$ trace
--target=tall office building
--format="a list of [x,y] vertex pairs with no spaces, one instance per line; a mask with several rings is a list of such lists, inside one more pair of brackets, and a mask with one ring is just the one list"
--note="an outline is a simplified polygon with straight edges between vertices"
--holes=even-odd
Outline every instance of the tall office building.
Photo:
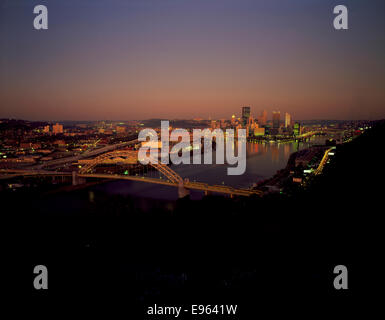
[[244,106],[246,107],[242,107],[242,125],[245,126],[247,125],[250,117],[250,106]]
[[263,126],[267,124],[267,112],[268,111],[264,110],[260,113],[262,114],[258,117],[258,124],[261,126]]
[[294,125],[294,129],[293,132],[295,136],[300,135],[301,131],[301,128],[300,123],[296,122]]
[[291,126],[291,116],[290,114],[286,112],[285,115],[285,128],[287,128]]
[[273,111],[273,118],[272,116],[273,124],[273,128],[275,129],[279,129],[280,125],[280,111]]
[[56,124],[52,126],[52,131],[54,134],[58,134],[63,133],[63,125],[56,123]]

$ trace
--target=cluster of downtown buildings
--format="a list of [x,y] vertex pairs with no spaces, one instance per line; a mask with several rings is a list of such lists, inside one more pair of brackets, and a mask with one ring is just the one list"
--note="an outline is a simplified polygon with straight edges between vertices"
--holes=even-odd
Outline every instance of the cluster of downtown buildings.
[[0,168],[10,168],[28,165],[41,164],[60,158],[74,156],[83,152],[108,145],[136,138],[138,130],[141,128],[139,121],[128,121],[123,124],[117,121],[100,121],[84,123],[68,123],[64,124],[60,123],[34,122],[21,120],[5,119],[0,119]]
[[[136,139],[140,130],[144,128],[153,128],[159,134],[161,119],[118,121],[103,121],[50,123],[46,122],[5,119],[0,119],[0,168],[5,168],[45,163],[60,158],[73,156],[108,145],[119,143]],[[184,120],[170,120],[170,128],[184,128],[191,132],[195,128],[205,129],[211,126],[211,129],[222,128],[246,129],[248,138],[252,140],[290,139],[309,131],[320,131],[332,133],[349,132],[361,124],[348,122],[332,123],[323,123],[315,122],[314,124],[293,122],[292,116],[286,112],[282,120],[281,112],[273,112],[269,120],[267,111],[263,111],[256,118],[252,117],[250,107],[246,106],[241,109],[241,117],[232,116],[230,120],[206,120],[202,119]]]
[[247,137],[254,137],[272,135],[301,135],[301,127],[299,123],[293,121],[292,117],[289,113],[285,112],[283,122],[281,119],[281,115],[280,111],[273,111],[271,120],[268,119],[268,114],[266,110],[264,110],[255,118],[251,115],[251,106],[243,106],[241,117],[238,118],[233,114],[229,123],[224,120],[211,120],[211,129],[231,127],[237,129],[246,129]]

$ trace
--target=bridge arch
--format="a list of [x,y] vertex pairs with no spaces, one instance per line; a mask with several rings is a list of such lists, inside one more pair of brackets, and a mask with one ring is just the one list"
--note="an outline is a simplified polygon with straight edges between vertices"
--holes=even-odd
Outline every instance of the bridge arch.
[[[120,158],[124,158],[127,163],[135,164],[138,163],[138,151],[128,150],[116,150],[114,151],[108,152],[100,155],[94,158],[82,167],[79,171],[80,174],[85,174],[89,172],[93,168],[99,164],[103,163],[107,160],[111,160],[111,159],[119,157]],[[149,165],[151,166],[161,173],[166,177],[172,182],[177,184],[183,181],[182,177],[166,165],[161,163],[151,163],[150,161]]]

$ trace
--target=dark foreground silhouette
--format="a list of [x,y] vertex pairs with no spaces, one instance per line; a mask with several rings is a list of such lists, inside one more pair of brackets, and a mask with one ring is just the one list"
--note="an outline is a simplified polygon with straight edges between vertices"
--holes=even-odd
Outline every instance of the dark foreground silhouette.
[[[111,312],[120,310],[129,319],[156,319],[145,315],[146,307],[155,304],[172,305],[207,304],[239,304],[239,311],[235,319],[248,319],[264,310],[274,314],[312,307],[315,313],[330,307],[339,307],[344,311],[355,301],[375,293],[376,277],[371,277],[379,268],[379,242],[382,231],[379,224],[383,209],[384,158],[381,154],[385,135],[384,122],[377,122],[374,128],[349,143],[337,147],[335,158],[325,169],[324,173],[311,181],[306,189],[291,186],[285,195],[278,194],[260,198],[240,198],[206,197],[201,201],[192,201],[187,198],[179,199],[172,211],[155,204],[146,212],[134,206],[133,198],[120,196],[101,196],[83,208],[73,204],[73,209],[63,212],[56,210],[49,212],[39,209],[47,197],[31,191],[19,192],[1,192],[2,219],[8,232],[4,244],[10,255],[7,261],[12,273],[11,284],[16,299],[26,299],[34,304],[30,312],[47,311],[46,305],[59,305],[68,311],[76,304],[93,313],[107,306]],[[37,291],[33,288],[33,267],[40,264],[47,266],[49,274],[49,289]],[[348,269],[349,290],[335,290],[333,286],[333,270],[336,265],[345,265]],[[84,191],[76,191],[79,197],[86,196]]]

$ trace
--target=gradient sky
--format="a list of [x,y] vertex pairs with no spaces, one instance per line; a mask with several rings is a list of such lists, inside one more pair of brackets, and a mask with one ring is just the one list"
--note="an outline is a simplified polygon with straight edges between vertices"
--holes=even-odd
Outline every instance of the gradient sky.
[[[19,0],[0,0],[0,118],[7,117],[35,120],[86,120],[109,119],[121,120],[155,118],[230,118],[232,113],[240,114],[241,105],[251,105],[254,117],[263,109],[270,111],[277,110],[291,113],[295,119],[385,119],[385,0],[131,0]],[[349,31],[336,31],[333,27],[333,7],[343,3],[349,8]],[[39,4],[47,4],[49,16],[49,29],[41,31],[33,30],[33,7]]]

